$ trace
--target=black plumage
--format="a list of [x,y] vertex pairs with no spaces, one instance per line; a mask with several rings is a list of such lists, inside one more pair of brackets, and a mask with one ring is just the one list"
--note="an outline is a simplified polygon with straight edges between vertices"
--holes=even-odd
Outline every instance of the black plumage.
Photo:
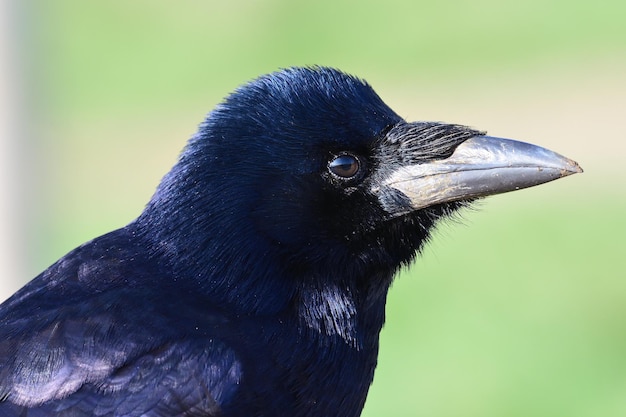
[[395,272],[414,258],[436,223],[478,197],[530,186],[581,171],[574,162],[534,146],[491,137],[465,126],[428,122],[407,123],[381,101],[369,84],[330,68],[292,68],[264,76],[238,89],[208,115],[139,217],[126,226],[72,250],[0,306],[0,416],[359,416],[376,367],[379,333],[384,323],[386,295]]

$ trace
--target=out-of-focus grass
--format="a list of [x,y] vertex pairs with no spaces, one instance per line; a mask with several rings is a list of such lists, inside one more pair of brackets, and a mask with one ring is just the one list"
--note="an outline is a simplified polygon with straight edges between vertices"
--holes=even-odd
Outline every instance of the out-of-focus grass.
[[464,225],[443,225],[416,264],[396,280],[388,301],[388,324],[382,334],[380,363],[364,416],[517,416],[618,417],[626,414],[625,314],[626,285],[623,279],[626,194],[618,161],[623,153],[624,55],[626,2],[525,1],[504,3],[493,0],[446,2],[266,1],[88,2],[60,0],[33,3],[30,43],[34,48],[30,69],[34,109],[27,119],[36,138],[23,161],[26,198],[24,229],[29,236],[29,267],[33,275],[79,243],[134,219],[206,111],[241,82],[279,67],[312,64],[332,65],[368,79],[391,106],[410,119],[433,118],[491,129],[491,133],[535,141],[579,160],[587,172],[552,184],[487,200],[477,212],[466,212]]
[[596,55],[623,47],[626,37],[622,18],[626,13],[626,3],[614,0],[599,3],[537,0],[504,3],[493,0],[442,2],[416,2],[409,0],[391,0],[383,3],[375,2],[321,0],[313,2],[279,0],[218,2],[212,1],[153,2],[149,0],[96,2],[61,0],[53,2],[40,2],[32,14],[38,16],[34,30],[43,67],[34,71],[47,82],[56,111],[84,111],[81,116],[94,117],[93,108],[111,111],[129,107],[167,105],[206,97],[207,92],[221,97],[238,83],[282,66],[319,64],[336,66],[372,80],[406,79],[468,79],[480,72],[491,74],[528,67],[539,62],[557,60],[562,57],[577,56],[583,60],[593,60]]

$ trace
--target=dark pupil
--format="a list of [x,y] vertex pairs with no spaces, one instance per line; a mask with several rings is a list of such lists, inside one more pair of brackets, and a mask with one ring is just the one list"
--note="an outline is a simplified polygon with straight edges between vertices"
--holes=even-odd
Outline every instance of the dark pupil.
[[330,163],[329,168],[334,174],[341,177],[348,178],[354,176],[358,172],[359,166],[357,159],[353,156],[349,155],[343,155],[336,158]]

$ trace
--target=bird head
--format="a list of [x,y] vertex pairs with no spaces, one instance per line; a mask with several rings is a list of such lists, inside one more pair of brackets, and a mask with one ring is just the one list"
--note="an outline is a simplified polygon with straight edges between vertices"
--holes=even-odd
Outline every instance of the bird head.
[[[182,154],[178,163],[164,179],[140,220],[151,232],[159,247],[171,257],[202,269],[203,262],[219,260],[224,265],[236,264],[251,277],[262,263],[277,276],[274,265],[279,264],[286,271],[333,271],[334,277],[363,276],[376,271],[389,271],[390,275],[401,265],[410,261],[420,249],[436,223],[477,198],[539,184],[581,171],[576,163],[550,151],[529,144],[486,136],[481,132],[465,126],[433,122],[406,122],[386,105],[366,82],[333,69],[316,67],[287,69],[261,77],[237,89],[210,113]],[[210,271],[204,270],[198,274],[210,275]]]

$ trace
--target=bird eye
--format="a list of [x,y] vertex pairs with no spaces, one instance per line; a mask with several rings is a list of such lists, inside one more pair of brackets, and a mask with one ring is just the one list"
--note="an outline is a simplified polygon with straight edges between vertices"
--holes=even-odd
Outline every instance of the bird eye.
[[360,164],[358,159],[354,155],[345,154],[336,157],[329,162],[328,168],[331,173],[341,178],[348,179],[354,177],[358,172],[360,168]]

